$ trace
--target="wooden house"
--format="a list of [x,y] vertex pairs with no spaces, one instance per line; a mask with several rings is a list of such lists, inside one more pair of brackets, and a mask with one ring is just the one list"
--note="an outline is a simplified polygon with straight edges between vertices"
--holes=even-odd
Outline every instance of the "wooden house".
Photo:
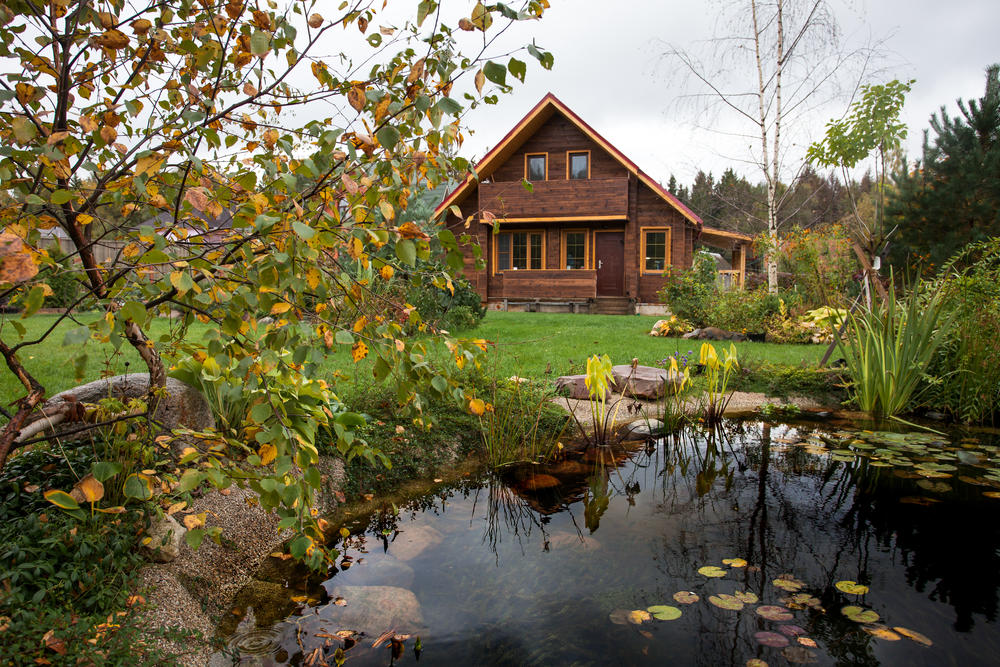
[[734,286],[742,285],[750,236],[705,227],[699,217],[637,166],[552,94],[547,95],[476,165],[476,172],[448,194],[435,211],[457,235],[465,232],[478,240],[487,266],[477,270],[470,252],[464,273],[491,309],[565,310],[618,313],[642,311],[656,304],[666,266],[689,267],[696,242],[715,246],[731,255],[733,268],[726,280]]

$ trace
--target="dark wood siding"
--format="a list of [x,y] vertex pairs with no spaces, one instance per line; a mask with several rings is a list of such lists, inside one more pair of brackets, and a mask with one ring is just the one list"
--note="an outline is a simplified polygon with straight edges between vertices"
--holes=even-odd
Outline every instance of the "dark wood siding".
[[479,205],[481,210],[489,211],[498,218],[587,216],[608,216],[615,215],[625,217],[628,207],[628,182],[626,178],[610,179],[568,180],[552,180],[534,183],[531,191],[525,189],[520,181],[484,183],[479,186]]
[[691,266],[693,245],[693,226],[674,208],[644,184],[639,183],[637,190],[637,212],[631,235],[634,239],[635,247],[632,253],[635,263],[635,275],[639,276],[638,301],[644,303],[657,303],[656,293],[662,285],[663,281],[661,275],[640,275],[640,231],[642,227],[669,227],[671,231],[671,265],[685,268]]
[[519,181],[524,177],[524,162],[526,153],[548,153],[548,180],[566,180],[566,151],[591,150],[591,179],[625,178],[628,174],[627,170],[613,157],[605,152],[591,139],[566,118],[557,112],[500,167],[491,176],[494,182]]

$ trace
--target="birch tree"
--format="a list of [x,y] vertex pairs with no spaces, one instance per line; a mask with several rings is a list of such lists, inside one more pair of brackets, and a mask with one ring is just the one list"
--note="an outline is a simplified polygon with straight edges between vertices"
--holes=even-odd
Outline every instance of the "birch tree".
[[690,49],[670,43],[663,57],[680,64],[684,83],[694,85],[695,91],[681,97],[697,106],[698,126],[725,135],[727,145],[746,147],[743,157],[727,156],[744,163],[762,175],[766,194],[766,217],[760,221],[768,234],[765,255],[769,292],[777,291],[777,263],[774,251],[782,224],[789,216],[783,214],[783,208],[790,200],[806,163],[802,155],[815,112],[827,102],[842,95],[846,81],[860,82],[868,68],[874,49],[869,45],[851,49],[843,48],[832,5],[826,0],[735,0],[725,5],[714,37]]

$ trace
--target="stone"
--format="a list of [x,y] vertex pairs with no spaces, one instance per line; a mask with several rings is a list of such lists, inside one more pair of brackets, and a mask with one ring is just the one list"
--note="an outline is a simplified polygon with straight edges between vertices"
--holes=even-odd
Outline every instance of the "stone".
[[643,439],[655,436],[663,432],[665,426],[660,420],[654,419],[637,419],[628,424],[626,428],[626,437]]
[[[238,592],[232,603],[232,608],[239,611],[243,619],[253,618],[255,627],[268,627],[285,619],[293,613],[300,603],[293,599],[303,594],[277,583],[257,580],[252,580]],[[234,618],[228,618],[224,620],[231,624],[233,620],[241,620],[233,614],[229,614]],[[231,632],[235,632],[237,628],[226,628]]]
[[[154,417],[167,431],[177,428],[185,428],[198,431],[215,428],[215,422],[212,410],[202,394],[194,387],[174,378],[167,377],[165,393],[159,401]],[[148,394],[149,382],[149,373],[132,373],[103,379],[75,387],[55,395],[46,404],[46,408],[57,407],[72,395],[76,401],[84,403],[94,403],[109,396],[121,398],[143,398]],[[184,443],[177,443],[180,448]]]
[[165,515],[161,518],[156,516],[146,531],[146,535],[143,541],[143,548],[149,558],[155,562],[166,563],[174,561],[180,554],[186,529],[182,526],[170,515]]
[[364,584],[371,586],[386,586],[408,588],[412,585],[416,574],[413,569],[405,563],[392,558],[385,558],[372,563],[367,562],[359,567],[359,574],[363,575]]
[[[654,400],[663,396],[667,389],[668,381],[668,373],[666,369],[644,366],[638,366],[633,370],[632,365],[619,365],[611,367],[615,385],[615,391],[640,399]],[[675,391],[683,379],[677,374],[671,374],[669,383]]]
[[403,561],[412,560],[429,548],[437,545],[442,539],[442,533],[429,526],[413,526],[402,529],[390,544],[388,552],[397,559]]
[[706,327],[694,330],[682,336],[682,339],[712,340],[717,341],[727,340],[739,342],[743,342],[747,341],[746,335],[739,333],[724,330],[717,327]]
[[556,391],[560,394],[575,399],[581,399],[585,400],[589,399],[589,392],[585,382],[585,375],[571,375],[558,377],[555,382]]
[[655,323],[650,331],[649,335],[657,337],[664,335],[662,327],[668,324],[668,320],[662,319]]
[[366,633],[374,638],[391,629],[400,634],[409,634],[423,630],[423,620],[420,605],[413,592],[404,588],[392,586],[337,586],[331,581],[328,590],[331,599],[343,598],[346,604],[342,606],[332,603],[321,608],[320,615],[335,624],[338,629],[347,629]]

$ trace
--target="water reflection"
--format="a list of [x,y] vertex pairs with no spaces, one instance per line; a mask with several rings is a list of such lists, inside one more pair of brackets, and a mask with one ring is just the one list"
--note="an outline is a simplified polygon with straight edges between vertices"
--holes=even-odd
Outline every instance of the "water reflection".
[[[394,628],[381,627],[377,608],[368,617],[350,606],[373,588],[412,592],[425,648],[421,661],[433,664],[652,664],[743,665],[753,657],[775,664],[806,661],[841,665],[914,664],[992,664],[1000,648],[995,627],[1000,571],[1000,524],[992,518],[1000,501],[984,497],[972,474],[996,467],[989,452],[976,454],[975,466],[955,465],[955,473],[929,478],[868,458],[838,454],[823,428],[730,422],[710,431],[686,431],[661,441],[590,450],[544,466],[524,466],[460,484],[357,522],[346,548],[354,566],[317,583],[289,576],[285,581],[315,599],[275,628],[291,662],[301,661],[309,642],[324,639],[328,653],[340,645],[329,637],[349,620],[370,636],[347,653],[353,664],[388,664],[389,651],[370,649],[371,639],[389,628],[404,633],[414,610],[395,609]],[[764,604],[791,607],[792,621],[817,647],[804,646],[792,634],[786,649],[762,646],[755,635],[785,629],[755,613],[755,604],[737,612],[708,604],[710,594],[750,591]],[[682,607],[683,616],[676,621],[620,626],[608,620],[613,611],[676,604],[671,597],[679,590],[695,590],[702,600]],[[848,604],[873,610],[887,627],[911,628],[932,638],[933,646],[877,638],[840,612]],[[739,556],[750,563],[708,580],[696,570]],[[324,621],[308,639],[290,624],[310,614]],[[862,599],[836,589],[844,579],[871,586]],[[782,591],[772,582],[787,574],[804,583],[800,591]],[[337,608],[330,600],[334,590],[347,591],[347,607]],[[795,603],[794,592],[815,602]]]

